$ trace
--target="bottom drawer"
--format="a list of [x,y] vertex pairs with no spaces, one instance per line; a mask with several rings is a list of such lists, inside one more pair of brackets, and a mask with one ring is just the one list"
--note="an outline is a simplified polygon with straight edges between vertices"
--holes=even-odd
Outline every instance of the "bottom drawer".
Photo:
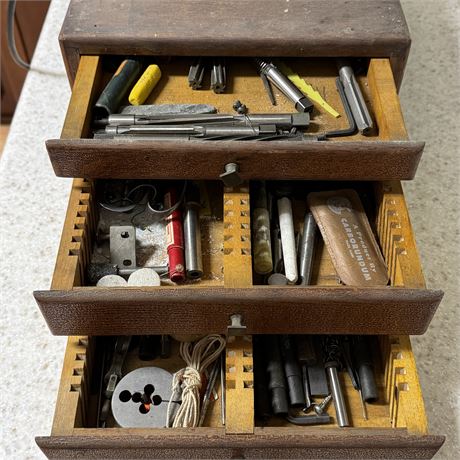
[[[225,425],[222,425],[220,397],[211,403],[202,428],[117,428],[113,418],[109,417],[105,428],[98,428],[97,418],[104,365],[102,363],[104,344],[110,338],[80,337],[72,336],[68,341],[51,437],[36,437],[37,444],[49,458],[368,458],[431,458],[445,441],[443,436],[428,435],[425,410],[415,362],[408,336],[380,336],[372,338],[372,354],[374,358],[374,371],[379,393],[378,403],[367,404],[367,420],[364,419],[358,392],[353,387],[347,374],[339,372],[351,426],[340,429],[336,423],[333,403],[326,409],[332,418],[332,424],[317,426],[297,426],[278,418],[259,420],[254,414],[254,386],[252,336],[231,337],[227,343],[226,356],[226,396]],[[158,366],[173,372],[184,366],[178,352],[178,343],[173,341],[171,358],[151,361],[139,361],[135,349],[128,352],[123,369],[124,374],[139,366]]]

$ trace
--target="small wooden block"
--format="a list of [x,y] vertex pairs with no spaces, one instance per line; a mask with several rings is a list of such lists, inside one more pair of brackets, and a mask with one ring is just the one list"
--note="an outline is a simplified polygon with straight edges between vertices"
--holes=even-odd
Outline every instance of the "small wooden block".
[[253,367],[252,336],[230,336],[227,344],[226,355],[226,419],[225,428],[226,434],[254,434],[254,382]]

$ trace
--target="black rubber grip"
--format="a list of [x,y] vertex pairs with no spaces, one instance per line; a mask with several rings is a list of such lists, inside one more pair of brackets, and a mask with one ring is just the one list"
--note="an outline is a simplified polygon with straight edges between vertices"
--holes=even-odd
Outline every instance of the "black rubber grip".
[[272,410],[275,415],[286,415],[289,409],[285,378],[279,343],[278,336],[274,335],[268,335],[265,339],[267,354],[268,387],[270,391],[272,407]]
[[302,379],[302,374],[300,366],[297,360],[296,352],[292,338],[288,335],[283,335],[280,337],[281,347],[281,351],[288,388],[290,404],[292,406],[304,406],[305,402],[305,396]]

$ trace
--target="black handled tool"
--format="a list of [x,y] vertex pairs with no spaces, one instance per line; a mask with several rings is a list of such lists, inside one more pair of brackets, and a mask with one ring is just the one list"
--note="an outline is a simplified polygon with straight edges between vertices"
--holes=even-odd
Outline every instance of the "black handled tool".
[[355,366],[358,372],[362,395],[363,400],[367,402],[374,402],[378,400],[378,391],[374,375],[374,368],[369,346],[368,338],[364,336],[354,336],[352,343],[353,355]]
[[297,358],[293,340],[290,335],[280,335],[281,351],[283,360],[286,379],[288,387],[290,406],[305,406],[305,395],[302,380],[302,373]]
[[278,336],[274,335],[270,335],[265,338],[265,344],[267,352],[267,361],[268,387],[270,392],[272,407],[272,412],[276,415],[287,415],[289,408],[284,371],[281,356]]
[[254,382],[254,393],[256,414],[263,419],[268,419],[271,415],[271,405],[269,395],[267,376],[267,368],[264,342],[262,336],[253,335],[253,360]]
[[116,113],[126,95],[140,75],[144,67],[142,61],[138,59],[127,59],[122,62],[110,81],[105,87],[95,105],[94,109],[96,118],[107,118],[111,113]]

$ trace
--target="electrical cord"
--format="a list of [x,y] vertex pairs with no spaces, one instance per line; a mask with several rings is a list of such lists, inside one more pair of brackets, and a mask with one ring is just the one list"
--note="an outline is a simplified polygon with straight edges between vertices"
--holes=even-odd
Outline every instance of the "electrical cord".
[[24,69],[54,76],[65,76],[65,73],[57,71],[46,69],[42,69],[37,67],[33,67],[28,63],[22,59],[18,52],[16,45],[14,34],[14,23],[16,4],[16,0],[9,0],[8,6],[7,19],[7,38],[8,48],[11,56],[15,63],[19,66]]

